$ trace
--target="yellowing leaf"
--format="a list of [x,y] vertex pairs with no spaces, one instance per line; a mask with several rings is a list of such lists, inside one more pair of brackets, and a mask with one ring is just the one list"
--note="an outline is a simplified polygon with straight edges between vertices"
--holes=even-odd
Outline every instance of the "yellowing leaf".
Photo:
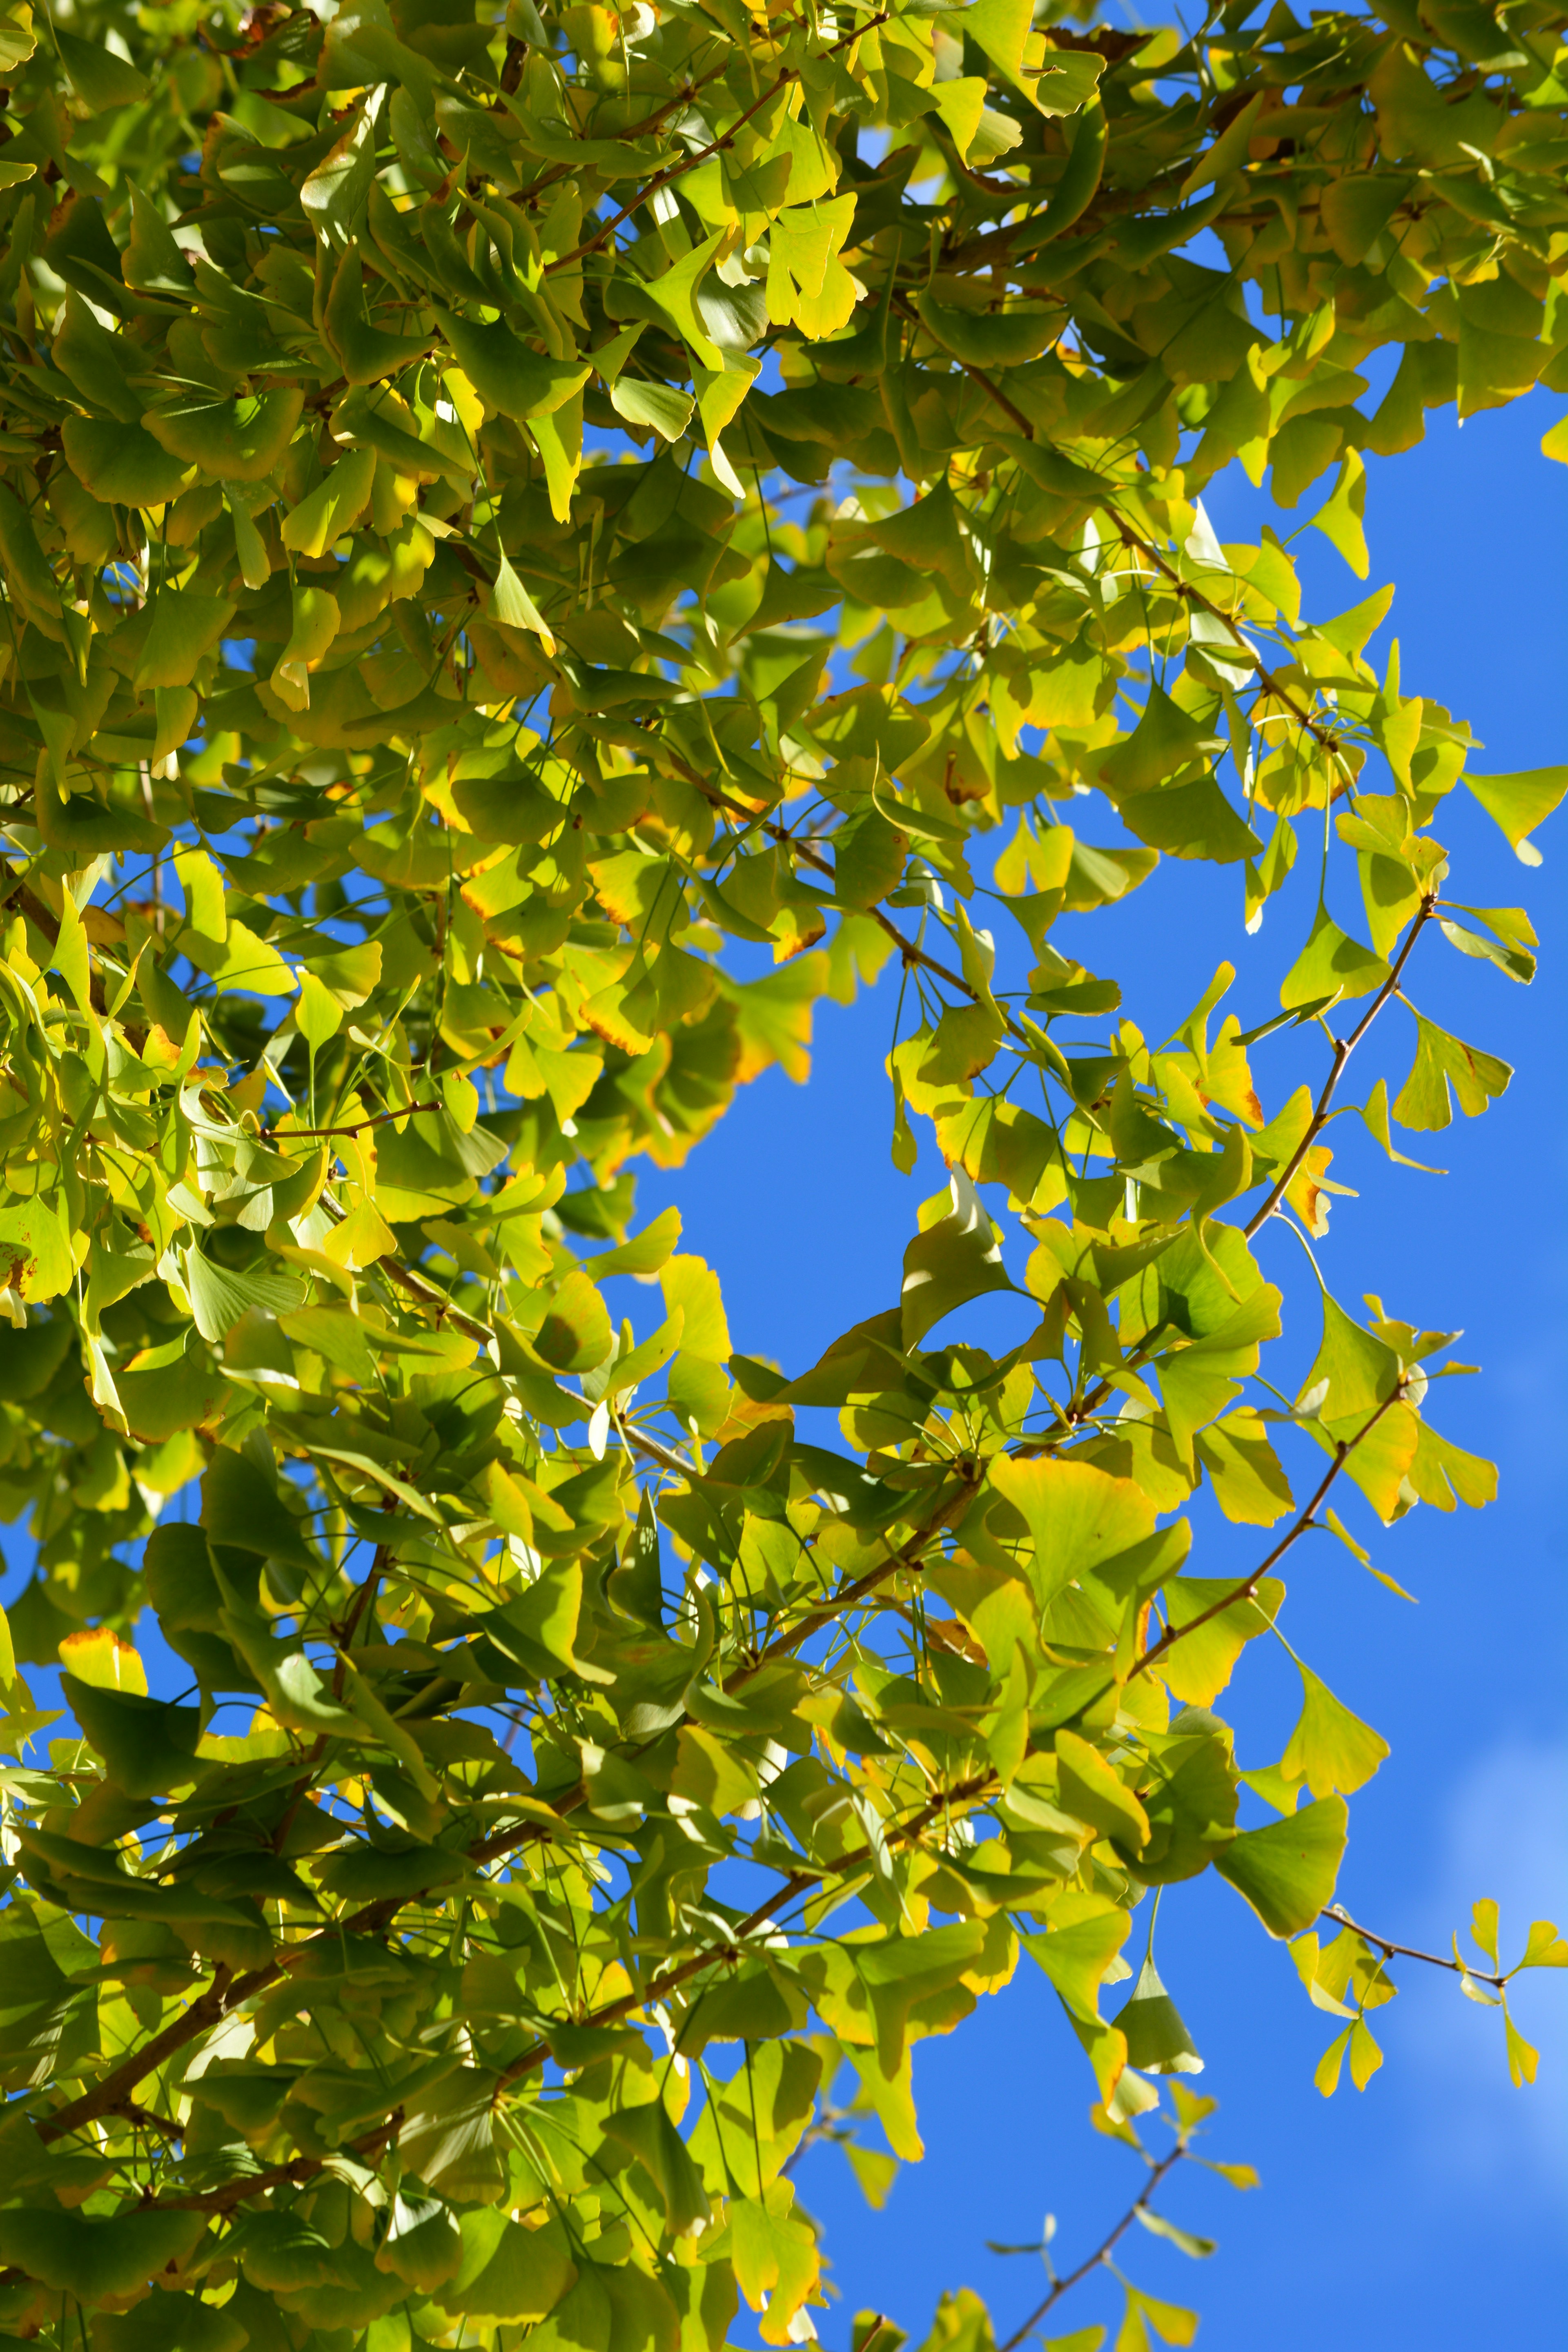
[[1291,1777],[1303,1778],[1314,1797],[1352,1793],[1372,1778],[1390,1751],[1386,1741],[1343,1706],[1309,1669],[1298,1662],[1303,1686],[1303,1709],[1281,1760],[1282,1769]]
[[145,1667],[138,1652],[107,1628],[97,1628],[67,1636],[59,1644],[60,1662],[78,1681],[100,1689],[129,1692],[145,1698],[148,1689]]

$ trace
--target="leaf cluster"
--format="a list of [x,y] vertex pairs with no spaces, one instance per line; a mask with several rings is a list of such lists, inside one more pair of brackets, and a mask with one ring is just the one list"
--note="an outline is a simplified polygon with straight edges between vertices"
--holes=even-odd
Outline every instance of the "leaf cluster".
[[[910,2054],[1028,1963],[1043,1969],[1092,2069],[1097,2125],[1121,2137],[1200,2057],[1153,1964],[1120,1958],[1144,1896],[1216,1869],[1295,1955],[1363,2084],[1389,1950],[1349,1926],[1320,1951],[1353,1796],[1388,1751],[1303,1662],[1301,1717],[1278,1761],[1244,1770],[1218,1705],[1250,1642],[1281,1635],[1284,1557],[1357,1488],[1379,1522],[1487,1501],[1495,1475],[1427,1417],[1449,1336],[1325,1299],[1317,1360],[1289,1394],[1271,1375],[1286,1301],[1252,1247],[1274,1219],[1322,1239],[1346,1067],[1378,1016],[1415,1019],[1410,1075],[1353,1107],[1379,1147],[1486,1110],[1510,1072],[1415,1009],[1407,992],[1436,940],[1519,982],[1534,970],[1528,915],[1454,902],[1434,822],[1462,782],[1525,859],[1568,774],[1471,775],[1468,728],[1366,656],[1389,593],[1314,622],[1281,536],[1221,546],[1200,493],[1234,460],[1366,573],[1363,454],[1414,446],[1426,411],[1568,387],[1563,16],[1544,3],[1212,17],[1201,37],[1073,29],[1024,0],[952,7],[346,0],[336,10],[79,6],[55,23],[0,5],[0,1506],[37,1543],[5,1667],[0,2326],[104,2352],[403,2352],[415,2344],[719,2352],[743,2295],[769,2344],[805,2341],[827,2290],[789,2168],[815,2139],[843,2141],[873,2198],[920,2149]],[[806,1078],[816,1005],[851,998],[894,959],[903,981],[888,1070],[899,1167],[926,1122],[950,1170],[877,1314],[796,1374],[734,1348],[715,1274],[634,1204],[637,1160],[678,1167],[763,1070]],[[1261,1029],[1219,1014],[1232,967],[1157,1044],[1068,944],[1172,857],[1236,867],[1254,929],[1302,850],[1323,864],[1317,913]],[[1201,1491],[1270,1547],[1245,1577],[1191,1567]],[[1270,1037],[1322,1036],[1321,1088],[1268,1088]],[[1131,2290],[1121,2343],[1188,2340],[1191,2315]],[[994,1293],[1017,1328],[999,1354],[947,1321]],[[51,1722],[20,1670],[59,1665],[69,1725],[34,1755]],[[958,2297],[931,2344],[989,2342],[984,2311]],[[1363,366],[1397,344],[1398,371],[1373,408]],[[1205,2108],[1176,2084],[1180,2153]]]

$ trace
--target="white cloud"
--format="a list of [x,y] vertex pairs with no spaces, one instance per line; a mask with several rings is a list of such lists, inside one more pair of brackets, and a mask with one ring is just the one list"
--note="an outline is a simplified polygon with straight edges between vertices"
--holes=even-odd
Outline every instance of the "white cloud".
[[[1535,2085],[1516,2090],[1510,2080],[1499,2014],[1467,2001],[1451,1975],[1405,1961],[1397,1969],[1402,1999],[1387,2015],[1394,2072],[1407,2082],[1413,2163],[1466,2197],[1504,2206],[1521,2221],[1539,2218],[1542,2205],[1568,2204],[1568,1971],[1531,1971],[1510,1995],[1518,2026],[1541,2053]],[[1431,1949],[1446,1950],[1452,1929],[1468,1925],[1471,1903],[1489,1895],[1501,1912],[1500,1958],[1505,1969],[1518,1958],[1531,1919],[1545,1916],[1568,1928],[1568,1747],[1519,1741],[1478,1759],[1454,1792],[1423,1911]]]

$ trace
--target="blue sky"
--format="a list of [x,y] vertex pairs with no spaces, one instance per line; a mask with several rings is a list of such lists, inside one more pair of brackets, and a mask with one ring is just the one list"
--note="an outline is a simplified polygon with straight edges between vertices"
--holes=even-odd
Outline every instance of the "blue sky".
[[[1399,1602],[1327,1541],[1292,1561],[1288,1630],[1312,1666],[1391,1742],[1394,1756],[1357,1801],[1340,1895],[1354,1914],[1399,1939],[1443,1948],[1478,1895],[1496,1895],[1514,1946],[1534,1916],[1568,1914],[1568,1714],[1563,1702],[1564,1108],[1561,1083],[1568,831],[1542,830],[1543,866],[1528,870],[1467,795],[1455,794],[1435,829],[1454,853],[1456,895],[1474,905],[1526,904],[1543,941],[1542,972],[1528,992],[1434,944],[1410,980],[1423,1008],[1518,1066],[1510,1092],[1484,1119],[1417,1139],[1446,1178],[1391,1169],[1351,1120],[1335,1129],[1335,1175],[1361,1192],[1336,1203],[1321,1266],[1347,1303],[1376,1288],[1393,1314],[1466,1333],[1460,1355],[1484,1377],[1447,1386],[1436,1418],[1449,1435],[1500,1463],[1501,1496],[1488,1512],[1446,1518],[1424,1507],[1389,1532],[1358,1522],[1377,1562],[1420,1599]],[[1289,2352],[1336,2334],[1430,2352],[1524,2337],[1568,2288],[1568,1988],[1557,1974],[1525,1980],[1517,2010],[1543,2059],[1532,2091],[1509,2084],[1496,2017],[1466,2002],[1451,1979],[1405,1966],[1401,1997],[1378,2021],[1388,2061],[1363,2096],[1346,2085],[1326,2104],[1310,2081],[1331,2022],[1308,2005],[1290,1963],[1223,1885],[1207,1880],[1168,1895],[1159,1926],[1159,1964],[1208,2063],[1198,2087],[1221,2098],[1212,2152],[1257,2164],[1264,2188],[1242,2198],[1209,2177],[1178,2181],[1172,2209],[1222,2246],[1201,2266],[1146,2237],[1129,2250],[1129,2269],[1153,2291],[1199,2305],[1207,2352]],[[848,2312],[873,2305],[921,2336],[941,2290],[967,2283],[991,2296],[1003,2335],[1039,2297],[1038,2264],[987,2255],[984,2240],[1031,2241],[1052,2209],[1063,2267],[1096,2241],[1136,2188],[1136,2160],[1088,2131],[1089,2076],[1042,1979],[1023,1974],[950,2041],[922,2045],[915,2075],[928,2158],[870,2214],[837,2151],[814,2152],[799,2173],[802,2198],[825,2223],[842,2306],[824,2320],[825,2341],[847,2342]],[[1388,579],[1399,589],[1373,656],[1400,636],[1405,681],[1468,719],[1486,747],[1475,766],[1496,773],[1568,759],[1568,474],[1538,453],[1561,404],[1538,395],[1509,411],[1435,420],[1420,450],[1371,467],[1366,585],[1312,532],[1300,545],[1309,610],[1339,612]],[[675,1199],[693,1247],[721,1272],[735,1344],[801,1368],[852,1320],[891,1304],[916,1206],[942,1180],[931,1159],[906,1182],[889,1162],[889,1097],[879,1070],[893,1019],[891,976],[851,1008],[821,1011],[812,1083],[796,1089],[774,1071],[747,1092],[684,1171],[639,1177],[639,1218]],[[1122,979],[1128,1010],[1151,1034],[1191,1007],[1222,955],[1235,961],[1243,1024],[1264,1019],[1311,915],[1305,858],[1254,940],[1242,932],[1239,875],[1170,864],[1122,909],[1083,920],[1069,950]],[[1277,1754],[1300,1702],[1284,1656],[1258,1660],[1227,1702],[1249,1764]],[[1296,527],[1237,478],[1206,499],[1220,538]],[[1305,1367],[1317,1340],[1300,1255],[1278,1231],[1262,1244],[1267,1270],[1294,1299]],[[1407,1020],[1370,1046],[1358,1099],[1380,1070],[1396,1086],[1409,1065]],[[1113,2291],[1086,2286],[1051,2323],[1061,2333],[1115,2313]],[[1205,1529],[1209,1559],[1251,1561],[1244,1530]],[[1278,1087],[1295,1042],[1258,1061]],[[1085,831],[1116,838],[1108,811]]]

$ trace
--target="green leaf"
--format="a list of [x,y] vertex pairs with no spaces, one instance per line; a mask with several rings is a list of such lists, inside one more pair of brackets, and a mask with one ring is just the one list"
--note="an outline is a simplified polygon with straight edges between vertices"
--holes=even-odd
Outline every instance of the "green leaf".
[[1130,832],[1151,847],[1179,857],[1200,858],[1217,864],[1231,864],[1260,855],[1264,844],[1235,812],[1216,781],[1210,776],[1189,782],[1139,792],[1121,805],[1120,813]]
[[660,2098],[647,2104],[617,2110],[605,2118],[605,2134],[630,2150],[648,2174],[662,2202],[668,2228],[679,2238],[700,2229],[711,2217],[711,2209],[700,2172]]
[[632,425],[651,428],[670,443],[678,442],[685,434],[695,405],[692,395],[668,385],[622,374],[610,390],[610,401],[616,413]]
[[1152,685],[1134,732],[1100,764],[1099,777],[1117,804],[1173,777],[1216,746],[1210,730],[1189,712],[1180,708],[1158,684]]
[[1320,1349],[1299,1392],[1298,1409],[1335,1422],[1371,1414],[1396,1394],[1403,1375],[1399,1357],[1384,1340],[1355,1322],[1325,1290],[1322,1298],[1323,1326]]
[[1417,1014],[1417,1046],[1410,1075],[1391,1107],[1393,1118],[1407,1129],[1431,1132],[1447,1127],[1452,1118],[1451,1102],[1455,1097],[1466,1117],[1479,1116],[1506,1091],[1513,1074],[1510,1066],[1465,1043]]
[[1281,1768],[1289,1777],[1303,1778],[1314,1797],[1353,1793],[1369,1780],[1390,1752],[1387,1743],[1341,1703],[1310,1670],[1297,1661],[1303,1685],[1303,1709],[1281,1759]]
[[1247,1901],[1273,1937],[1287,1937],[1308,1928],[1331,1899],[1348,1831],[1348,1811],[1342,1796],[1325,1797],[1264,1828],[1241,1833],[1215,1857],[1215,1868]]
[[126,381],[128,369],[134,367],[141,356],[135,345],[105,331],[75,289],[68,292],[54,344],[54,360],[91,404],[108,409],[111,416],[133,423],[140,418],[142,404]]
[[553,413],[580,390],[591,372],[589,365],[560,362],[540,355],[518,339],[501,320],[486,326],[439,309],[435,314],[464,372],[489,408],[521,422]]
[[187,2256],[205,2229],[205,2218],[198,2213],[135,2210],[107,2216],[56,2210],[15,2208],[0,2211],[0,2261],[14,2264],[57,2294],[68,2294],[89,2305],[136,2294],[149,2278]]
[[144,639],[134,679],[138,688],[185,687],[195,678],[199,664],[218,642],[237,608],[232,599],[211,597],[164,586],[158,591],[151,605],[151,625]]
[[1462,778],[1467,787],[1500,828],[1521,862],[1533,866],[1541,863],[1541,854],[1528,835],[1558,808],[1568,790],[1568,765],[1496,776],[1479,776],[1467,770]]
[[141,424],[156,443],[171,456],[218,480],[259,483],[278,464],[294,433],[304,402],[300,391],[289,388],[239,398],[144,412]]
[[612,1349],[612,1331],[607,1310],[596,1287],[583,1270],[571,1271],[556,1292],[532,1344],[544,1361],[562,1372],[582,1372],[602,1363]]
[[195,1759],[201,1726],[201,1712],[195,1707],[165,1704],[131,1691],[105,1690],[68,1673],[61,1676],[61,1692],[90,1743],[103,1756],[112,1780],[131,1797],[147,1797],[189,1782],[196,1776]]
[[1147,1813],[1133,1792],[1093,1746],[1068,1729],[1058,1732],[1056,1746],[1060,1799],[1063,1808],[1135,1855],[1149,1843],[1150,1826]]
[[996,1232],[967,1175],[955,1170],[950,1182],[952,1210],[909,1244],[905,1252],[900,1308],[903,1346],[914,1348],[936,1324],[955,1308],[985,1293],[1014,1287],[1003,1266]]
[[1387,962],[1343,932],[1320,904],[1306,946],[1281,984],[1279,1000],[1286,1011],[1353,999],[1383,985],[1390,976]]
[[391,2223],[375,2256],[376,2267],[391,2272],[426,2295],[448,2281],[462,2264],[464,2245],[458,2217],[444,2202],[431,2199],[408,2200],[397,2194],[394,2201]]
[[242,1271],[217,1263],[195,1245],[184,1252],[182,1264],[195,1322],[201,1337],[210,1341],[221,1340],[247,1313],[258,1308],[276,1314],[286,1313],[302,1304],[305,1290],[298,1280],[265,1264]]
[[1539,2053],[1520,2032],[1511,2016],[1505,2009],[1504,2020],[1506,2042],[1510,2077],[1516,2088],[1534,2084],[1539,2063]]
[[1139,2205],[1136,2210],[1141,2225],[1151,2233],[1173,2244],[1191,2258],[1205,2259],[1217,2250],[1215,2242],[1181,2229],[1165,2216],[1147,2206]]
[[282,523],[280,535],[284,547],[309,557],[321,557],[334,541],[347,534],[363,512],[369,499],[376,461],[374,451],[356,447],[339,457],[317,487],[290,511]]
[[228,2307],[216,2308],[196,2294],[166,2289],[121,2314],[98,2313],[93,2321],[93,2336],[111,2352],[241,2352],[248,2335]]
[[[528,631],[542,638],[547,650],[553,650],[554,639],[518,575],[504,554],[500,557],[488,607],[489,615],[498,625]],[[508,838],[505,832],[495,837]]]
[[1540,1967],[1568,1968],[1568,1942],[1552,1922],[1539,1919],[1531,1924],[1524,1955],[1517,1965],[1520,1969]]
[[321,1566],[303,1537],[300,1520],[285,1506],[274,1485],[247,1456],[222,1445],[214,1452],[202,1484],[201,1523],[212,1542],[283,1560],[312,1571]]
[[1342,460],[1333,493],[1311,519],[1311,526],[1329,539],[1360,579],[1368,577],[1370,561],[1363,527],[1366,490],[1364,463],[1357,452],[1351,450]]
[[141,102],[151,94],[151,83],[132,64],[106,48],[64,30],[55,29],[51,35],[64,68],[84,102],[94,111]]
[[1188,2074],[1202,2071],[1204,2063],[1150,1957],[1145,1959],[1131,1996],[1111,2021],[1123,2034],[1127,2046],[1127,2063],[1142,2072],[1164,2074]]
[[455,2276],[437,2293],[442,2308],[457,2316],[538,2322],[554,2309],[579,2276],[576,2266],[564,2251],[558,2229],[527,2230],[493,2207],[461,2214],[462,2260]]

